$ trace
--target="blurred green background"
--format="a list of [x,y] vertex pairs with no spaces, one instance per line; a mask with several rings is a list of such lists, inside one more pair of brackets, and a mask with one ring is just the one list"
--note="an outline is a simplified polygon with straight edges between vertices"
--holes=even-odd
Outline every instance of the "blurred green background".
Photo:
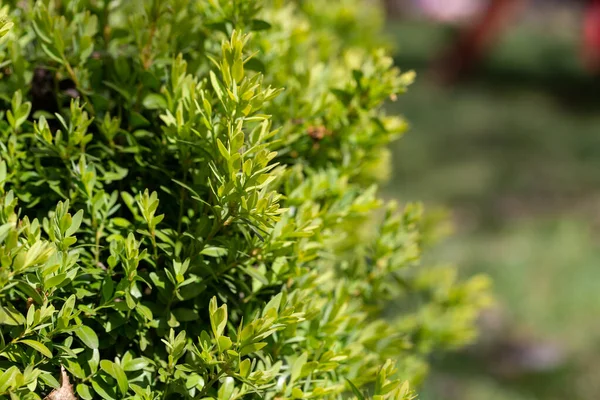
[[600,84],[580,66],[578,14],[524,19],[507,31],[469,79],[451,87],[436,86],[426,74],[431,61],[450,42],[454,29],[430,22],[405,18],[390,21],[388,30],[398,49],[397,63],[401,68],[417,70],[418,80],[408,93],[390,106],[390,111],[402,113],[412,125],[411,131],[394,145],[394,171],[386,189],[388,197],[406,200],[424,200],[430,207],[443,206],[450,210],[455,232],[428,257],[457,264],[464,275],[482,271],[492,276],[498,304],[482,317],[482,339],[469,349],[432,360],[435,367],[420,398],[426,400],[460,400],[600,399],[600,207]]

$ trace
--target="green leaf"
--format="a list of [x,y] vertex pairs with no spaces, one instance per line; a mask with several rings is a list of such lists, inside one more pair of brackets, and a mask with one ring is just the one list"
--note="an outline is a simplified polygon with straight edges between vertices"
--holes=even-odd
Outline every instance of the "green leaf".
[[303,392],[300,388],[296,387],[295,386],[292,390],[292,398],[295,399],[301,399],[304,397],[304,393]]
[[62,65],[66,62],[65,61],[62,56],[54,46],[46,44],[47,43],[42,43],[41,46],[43,51],[53,60],[61,65]]
[[[14,228],[14,223],[7,223],[0,226],[0,243],[3,243],[5,239],[7,234]],[[2,164],[5,165],[5,163]]]
[[43,302],[42,296],[40,294],[37,290],[28,283],[27,283],[23,281],[19,281],[17,284],[17,288],[24,294],[28,297],[32,298],[36,304],[42,304]]
[[66,278],[67,274],[66,273],[62,273],[53,276],[44,281],[44,288],[47,289],[51,289],[56,287],[60,285]]
[[35,18],[30,22],[32,22],[32,26],[34,31],[41,40],[48,43],[51,43],[52,41],[51,37],[48,34],[45,29],[42,29]]
[[76,388],[77,393],[82,399],[87,400],[93,399],[93,396],[90,390],[89,386],[88,386],[84,384],[78,384]]
[[92,356],[88,360],[88,364],[91,370],[94,374],[97,372],[99,364],[100,359],[99,350],[95,348],[92,352]]
[[250,372],[251,368],[251,362],[249,358],[248,358],[243,360],[243,361],[239,363],[239,371],[240,375],[244,378],[247,378]]
[[115,363],[114,366],[114,370],[115,374],[114,377],[116,378],[119,388],[119,389],[124,396],[127,393],[128,389],[128,380],[126,375],[122,367],[119,365]]
[[135,305],[135,307],[136,311],[141,315],[148,321],[152,321],[153,320],[153,316],[152,312],[150,308],[139,303]]
[[4,37],[10,30],[14,25],[14,23],[10,21],[4,21],[4,22],[1,28],[0,29],[0,38]]
[[241,82],[244,76],[244,68],[243,63],[241,59],[236,59],[238,60],[235,60],[232,66],[232,75],[236,82]]
[[189,374],[186,380],[185,386],[187,390],[194,388],[196,388],[200,390],[203,389],[205,382],[203,377],[197,374],[193,373],[192,373],[190,374]]
[[65,301],[60,311],[59,312],[59,317],[63,317],[70,318],[74,309],[76,298],[77,297],[73,294]]
[[183,308],[179,308],[172,311],[176,319],[180,322],[185,322],[194,321],[199,319],[199,314],[198,312],[191,309]]
[[[103,85],[104,84],[111,89],[112,89],[118,93],[128,101],[128,102],[131,101],[131,97],[128,91],[121,87],[111,82],[107,81],[103,81]],[[140,125],[132,122],[132,127],[136,127]],[[135,116],[140,116],[142,115],[138,113],[134,113],[136,114]],[[134,116],[133,114],[131,119],[135,119],[133,118]],[[144,119],[146,118],[141,117]]]
[[[214,336],[218,339],[222,335],[227,324],[228,315],[227,312],[227,305],[223,304],[222,306],[211,312],[210,317],[211,324]],[[210,302],[216,302],[215,298]]]
[[253,278],[257,281],[264,285],[268,285],[269,281],[264,274],[263,274],[258,270],[252,267],[244,267],[246,268],[241,268],[242,270]]
[[80,210],[73,216],[72,221],[70,226],[66,231],[64,236],[68,237],[72,235],[76,232],[77,232],[81,224],[83,217],[83,210]]
[[126,375],[123,369],[119,364],[112,362],[108,360],[100,360],[100,366],[102,370],[112,377],[117,380],[117,382],[120,392],[124,395],[128,392],[128,380]]
[[147,367],[148,365],[148,361],[147,361],[143,358],[135,358],[123,363],[123,369],[126,371],[140,371]]
[[88,376],[87,375],[83,368],[79,363],[78,361],[74,360],[65,360],[66,365],[63,366],[75,377],[82,380],[86,378]]
[[205,248],[199,253],[210,257],[222,257],[227,255],[228,251],[227,249],[219,247],[210,246]]
[[276,316],[280,305],[283,294],[284,293],[279,293],[270,300],[268,304],[264,307],[262,315],[263,317],[267,315],[270,309],[271,310],[275,310]]
[[81,325],[74,330],[74,332],[79,339],[88,347],[92,349],[98,349],[99,344],[97,335],[91,328],[85,325]]
[[19,343],[22,343],[27,345],[34,349],[43,355],[49,358],[53,358],[52,352],[43,344],[39,342],[34,340],[24,339],[25,340],[20,340]]
[[291,382],[295,382],[301,375],[302,368],[307,361],[308,355],[305,351],[296,359],[292,366],[291,371]]
[[48,386],[55,389],[60,387],[60,384],[58,380],[50,373],[46,372],[41,372],[38,378]]
[[266,346],[268,344],[265,342],[256,342],[258,343],[254,343],[243,346],[240,350],[240,356],[244,356],[258,351]]
[[265,66],[263,62],[257,58],[253,57],[244,63],[244,67],[249,70],[262,73],[265,73]]
[[226,161],[230,159],[230,155],[228,150],[227,149],[219,138],[217,138],[217,146],[220,153]]
[[345,106],[349,105],[353,98],[353,96],[350,92],[339,89],[331,89],[331,91]]
[[4,371],[0,377],[0,392],[5,392],[15,381],[15,377],[20,373],[19,369],[15,366],[13,366]]
[[143,106],[147,109],[153,110],[162,109],[166,109],[167,107],[167,103],[165,99],[162,95],[154,93],[149,93],[143,100]]
[[0,325],[8,325],[17,326],[26,324],[26,320],[24,316],[19,312],[10,304],[5,305],[0,307]]
[[224,91],[221,84],[216,76],[213,71],[210,71],[209,74],[210,80],[212,85],[219,100],[223,101],[224,97]]
[[124,218],[116,217],[111,219],[112,223],[121,228],[128,228],[130,225],[131,227],[131,222]]
[[26,320],[26,324],[29,328],[30,327],[34,324],[35,316],[35,306],[33,305],[31,305],[28,310],[27,313]]
[[21,105],[17,111],[15,115],[15,119],[16,119],[15,125],[18,127],[22,125],[27,119],[30,113],[31,109],[32,106],[30,102],[26,102]]
[[220,351],[222,352],[226,351],[230,349],[232,345],[232,342],[230,338],[226,336],[220,336],[218,339],[218,346]]
[[218,392],[218,399],[221,400],[229,400],[232,396],[234,388],[235,388],[234,383],[235,383],[233,378],[231,377],[226,377],[220,386]]
[[254,31],[266,30],[271,29],[271,24],[266,21],[258,19],[255,19],[251,21],[251,30]]
[[353,382],[348,379],[346,379],[346,381],[349,385],[352,391],[357,398],[359,400],[365,400],[365,398],[362,392],[357,388]]
[[115,372],[114,371],[114,363],[108,360],[101,360],[100,363],[100,368],[109,375],[112,376],[114,376]]
[[112,299],[114,288],[114,283],[110,274],[107,274],[102,284],[102,298],[104,302],[106,302]]
[[100,376],[96,375],[92,380],[92,386],[96,393],[101,397],[106,400],[117,400],[117,395],[114,388],[110,385],[105,382]]

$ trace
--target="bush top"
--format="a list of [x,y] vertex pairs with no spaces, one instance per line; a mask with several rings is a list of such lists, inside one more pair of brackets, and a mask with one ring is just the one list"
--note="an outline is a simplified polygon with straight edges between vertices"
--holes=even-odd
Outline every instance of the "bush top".
[[414,75],[400,72],[362,30],[375,30],[380,19],[372,7],[357,0],[261,1],[118,0],[4,1],[0,13],[0,100],[4,106],[0,119],[0,356],[0,394],[17,399],[59,398],[66,393],[84,399],[247,398],[413,398],[407,383],[418,384],[425,370],[427,354],[434,348],[461,345],[472,338],[475,312],[485,301],[485,279],[477,278],[460,284],[451,268],[422,268],[419,259],[433,232],[419,205],[385,205],[376,196],[376,183],[386,176],[387,144],[406,129],[405,121],[382,111],[383,102],[404,92]]

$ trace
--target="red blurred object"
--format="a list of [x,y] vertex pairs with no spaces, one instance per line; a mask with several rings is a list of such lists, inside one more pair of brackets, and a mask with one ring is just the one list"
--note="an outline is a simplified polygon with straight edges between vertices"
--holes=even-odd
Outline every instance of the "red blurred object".
[[412,0],[416,2],[423,13],[429,18],[440,22],[451,23],[463,21],[470,18],[474,15],[478,14],[486,6],[485,1],[479,0]]
[[583,56],[584,62],[589,71],[595,74],[600,74],[600,0],[589,0],[584,19],[583,34]]
[[[451,46],[436,62],[433,67],[434,72],[440,80],[446,83],[452,83],[470,71],[483,57],[490,46],[505,29],[509,28],[509,23],[518,13],[527,0],[490,0],[487,6],[471,25],[463,30],[456,41]],[[583,23],[583,62],[590,73],[600,76],[600,0],[585,0],[586,5]]]

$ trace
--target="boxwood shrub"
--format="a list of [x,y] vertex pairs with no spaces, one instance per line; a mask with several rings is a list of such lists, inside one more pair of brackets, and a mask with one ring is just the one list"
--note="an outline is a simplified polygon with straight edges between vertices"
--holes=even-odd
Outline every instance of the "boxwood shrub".
[[1,0],[0,15],[0,397],[15,399],[243,399],[339,398],[410,399],[425,373],[430,352],[463,345],[473,339],[477,311],[487,302],[486,279],[457,280],[454,268],[424,266],[420,256],[437,231],[418,203],[398,205],[377,198],[377,185],[387,174],[387,144],[407,129],[403,119],[385,114],[383,105],[403,93],[414,77],[395,68],[377,33],[382,19],[373,3],[356,0]]

